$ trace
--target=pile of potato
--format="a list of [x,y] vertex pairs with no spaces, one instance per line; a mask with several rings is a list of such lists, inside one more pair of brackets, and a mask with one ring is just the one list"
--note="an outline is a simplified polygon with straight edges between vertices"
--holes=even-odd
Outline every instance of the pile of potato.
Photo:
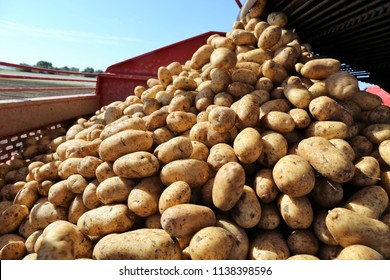
[[126,99],[104,106],[91,118],[79,118],[68,130],[60,129],[43,134],[39,139],[28,137],[20,154],[8,162],[0,164],[0,259],[11,259],[279,259],[390,259],[390,108],[381,104],[378,96],[359,90],[357,78],[340,70],[339,60],[314,56],[309,45],[300,43],[297,33],[285,27],[288,19],[285,14],[278,12],[263,14],[266,2],[259,0],[244,19],[234,23],[232,30],[224,36],[214,35],[183,65],[177,62],[158,68],[157,78],[149,79],[147,87],[139,86]]

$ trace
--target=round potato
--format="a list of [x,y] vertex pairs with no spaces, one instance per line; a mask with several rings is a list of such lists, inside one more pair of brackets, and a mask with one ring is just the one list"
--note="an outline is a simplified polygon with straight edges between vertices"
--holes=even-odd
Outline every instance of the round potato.
[[279,231],[275,230],[268,231],[261,231],[252,238],[249,249],[248,258],[251,260],[282,260],[287,259],[290,255],[289,249],[287,243],[285,239]]
[[257,161],[262,152],[263,148],[263,144],[262,140],[261,135],[255,128],[247,127],[240,131],[234,140],[233,145],[234,152],[237,156],[237,157],[242,163],[247,164],[253,163]]
[[177,181],[168,186],[160,195],[158,205],[160,214],[161,214],[167,209],[170,207],[175,205],[188,203],[190,202],[191,194],[191,189],[189,185],[185,182],[183,181]]
[[313,221],[314,216],[313,209],[311,205],[310,201],[307,196],[296,197],[292,197],[286,194],[281,194],[277,202],[278,207],[282,217],[285,222],[289,226],[294,229],[306,229],[310,227]]
[[232,218],[237,224],[243,228],[252,228],[258,224],[262,215],[261,206],[255,191],[251,187],[244,185],[242,194],[240,198],[235,205],[232,210]]

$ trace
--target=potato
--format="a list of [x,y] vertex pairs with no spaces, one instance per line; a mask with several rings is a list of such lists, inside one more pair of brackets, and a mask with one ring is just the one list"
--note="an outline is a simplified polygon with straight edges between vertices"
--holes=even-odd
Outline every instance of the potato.
[[240,161],[245,164],[254,163],[258,159],[262,152],[262,145],[263,145],[261,136],[259,132],[255,129],[250,127],[247,127],[240,131],[234,140],[233,145],[234,152]]
[[76,195],[72,202],[70,204],[68,210],[67,220],[72,223],[75,224],[77,224],[77,222],[81,215],[83,214],[89,210],[84,204],[83,200],[83,196],[81,194],[77,194],[79,195]]
[[266,114],[266,115],[262,117],[262,123],[266,129],[281,133],[286,133],[291,132],[295,129],[295,124],[293,119],[288,113],[276,111],[273,111]]
[[173,86],[178,89],[181,89],[187,91],[191,91],[196,89],[197,88],[197,84],[195,80],[189,77],[179,76],[173,80]]
[[379,123],[375,124],[372,124],[365,127],[363,131],[363,135],[369,139],[372,143],[376,145],[380,145],[380,143],[386,140],[390,140],[390,124],[386,123]]
[[104,205],[94,209],[88,211],[81,215],[77,222],[77,226],[82,233],[87,235],[96,236],[103,236],[112,233],[117,233],[124,232],[130,229],[133,225],[135,221],[135,216],[126,205],[122,204],[114,204],[110,205]]
[[266,131],[262,133],[263,149],[258,161],[263,167],[273,167],[279,159],[287,154],[288,146],[287,140],[283,136],[282,134],[276,132],[270,131]]
[[34,174],[34,179],[39,182],[41,182],[47,180],[55,180],[59,178],[58,171],[58,169],[61,163],[61,161],[54,161],[45,164],[38,168]]
[[234,100],[238,100],[242,98],[246,95],[253,91],[255,89],[253,85],[241,82],[233,82],[228,85],[226,92],[232,96],[233,96]]
[[306,110],[298,108],[294,108],[290,110],[289,109],[288,113],[292,118],[294,122],[296,128],[305,128],[311,123],[311,119],[310,116]]
[[348,198],[348,200],[344,203],[343,207],[347,209],[351,210],[363,216],[375,219],[379,219],[387,207],[389,202],[389,198],[387,193],[382,187],[375,185],[371,185],[360,189]]
[[351,99],[359,90],[358,80],[352,74],[345,72],[335,72],[326,78],[325,83],[326,88],[330,97],[339,100],[344,100]]
[[342,249],[340,253],[338,254],[336,259],[339,260],[384,260],[384,257],[379,253],[375,250],[367,246],[358,244],[354,244],[346,247]]
[[380,155],[384,162],[385,162],[390,165],[390,140],[385,140],[380,143],[378,148],[379,152]]
[[363,112],[361,120],[366,122],[373,123],[389,123],[390,121],[390,107],[386,105],[381,105],[379,106],[378,106],[372,110]]
[[166,125],[166,117],[167,117],[169,113],[165,111],[160,109],[161,110],[157,110],[150,114],[146,119],[145,123],[147,130],[152,131],[156,130],[158,128],[162,127]]
[[232,147],[229,145],[225,143],[219,143],[213,146],[212,146],[210,150],[209,151],[209,155],[207,159],[207,162],[213,171],[217,171],[225,164],[229,162],[237,162],[237,158],[235,153]]
[[321,261],[322,260],[334,260],[336,259],[338,254],[340,253],[343,248],[344,247],[342,247],[338,245],[325,245],[321,244],[319,248],[318,254],[317,254]]
[[185,182],[183,181],[177,181],[168,186],[160,195],[158,205],[160,214],[161,214],[167,209],[170,207],[175,205],[188,203],[190,202],[191,194],[191,189],[189,185]]
[[190,66],[192,69],[199,70],[207,63],[210,61],[210,56],[214,49],[211,45],[205,44],[197,49],[192,56],[190,63]]
[[[160,172],[160,178],[163,184],[167,186],[177,181],[184,181],[189,184],[191,188],[201,187],[210,177],[210,172],[208,164],[206,162],[196,159],[184,159],[182,160],[176,160],[167,164],[168,165],[163,166]],[[190,170],[196,170],[196,172],[187,172]]]
[[97,198],[104,204],[112,204],[116,203],[125,202],[128,198],[130,192],[134,187],[136,185],[136,181],[118,176],[114,176],[106,179],[97,186],[96,193]]
[[24,241],[12,241],[1,247],[0,248],[0,260],[20,260],[25,256],[27,252],[26,247]]
[[247,127],[254,127],[259,121],[259,113],[260,115],[258,100],[255,95],[246,95],[240,99],[237,103],[237,107],[232,109],[236,112],[237,117],[236,122],[236,126],[241,129],[243,129]]
[[326,217],[326,224],[331,234],[338,243],[345,248],[350,245],[357,244],[368,246],[381,254],[385,258],[389,258],[390,254],[390,227],[382,222],[378,220],[363,216],[351,210],[343,208],[333,208]]
[[58,170],[58,174],[61,179],[66,179],[70,176],[76,174],[78,174],[78,170],[77,167],[82,158],[67,158],[59,165]]
[[344,191],[343,187],[340,183],[332,182],[323,177],[319,175],[316,177],[314,186],[312,190],[309,195],[311,201],[316,205],[322,208],[332,208],[340,204],[344,196]]
[[142,118],[135,118],[128,116],[124,116],[119,119],[111,123],[106,125],[100,135],[100,138],[103,140],[119,132],[129,129],[141,130],[146,131],[145,122]]
[[[213,92],[210,92],[206,89],[200,92],[196,98],[197,100],[201,100],[201,98],[205,98],[205,96],[210,103],[209,105],[211,104],[212,98],[215,92],[215,94],[222,92],[226,90],[231,80],[230,74],[227,70],[216,68],[211,73],[210,78],[211,76],[211,81],[210,88]],[[197,109],[205,109],[204,105],[201,107],[197,106]]]
[[26,239],[25,244],[28,255],[29,254],[36,252],[34,250],[35,244],[38,238],[42,235],[43,231],[44,230],[36,230]]
[[258,47],[265,50],[272,48],[279,40],[281,36],[282,32],[282,28],[276,25],[271,25],[267,27],[261,33],[259,38],[258,41]]
[[227,230],[223,228],[214,226],[210,226],[202,229],[195,233],[189,244],[189,249],[190,255],[192,260],[224,260],[228,259],[231,250],[234,242],[234,238],[232,234]]
[[304,133],[304,137],[307,138],[314,137],[314,136],[323,138],[329,140],[337,138],[338,139],[343,139],[347,138],[348,134],[348,127],[345,123],[338,121],[314,121],[307,127]]
[[[97,167],[95,172],[97,181],[100,182],[101,182],[107,178],[116,176],[116,175],[113,170],[113,163],[111,162],[106,162],[104,161]],[[71,177],[68,177],[68,181],[69,179]]]
[[321,260],[317,257],[309,254],[299,254],[291,256],[290,257],[286,259],[288,260]]
[[161,222],[162,228],[172,236],[177,237],[182,237],[194,234],[203,228],[210,226],[214,226],[216,223],[216,218],[214,212],[208,207],[200,205],[192,204],[180,204],[167,208],[162,214],[161,218]]
[[128,260],[180,260],[182,253],[178,242],[163,230],[161,229],[150,229],[144,228],[118,234],[111,234],[104,237],[98,241],[93,251],[93,259],[102,260],[121,260],[119,259]]
[[26,182],[21,190],[16,195],[14,200],[14,204],[24,205],[28,207],[28,209],[31,209],[39,197],[38,189],[39,185],[40,184],[36,181],[29,181],[31,182]]
[[370,111],[376,108],[381,105],[382,101],[382,99],[378,95],[365,91],[359,90],[351,97],[351,101],[352,101],[359,106],[362,111]]
[[2,225],[0,229],[0,235],[8,233],[11,233],[18,228],[24,219],[28,216],[29,212],[29,211],[28,207],[24,205],[14,204],[5,209],[1,214],[0,219],[0,224]]
[[347,156],[349,160],[354,161],[355,161],[356,156],[355,155],[354,149],[352,147],[346,140],[337,138],[332,138],[334,139],[329,139],[329,140],[332,144],[334,146],[341,151]]
[[236,122],[236,112],[232,109],[227,107],[221,106],[217,106],[212,109],[211,110],[208,115],[208,119],[213,129],[219,132],[227,132],[233,128]]
[[193,149],[193,150],[189,158],[194,159],[198,159],[206,162],[209,155],[209,148],[205,144],[198,141],[191,141]]
[[222,36],[213,36],[210,41],[210,45],[215,49],[223,47],[233,50],[234,50],[236,46],[232,39]]
[[256,38],[252,32],[246,30],[240,29],[236,29],[231,32],[229,37],[233,42],[236,45],[251,45],[255,43],[257,41]]
[[277,204],[282,217],[285,222],[289,226],[294,229],[306,229],[310,227],[313,221],[314,216],[312,207],[310,201],[307,196],[296,197],[292,197],[286,194],[281,194],[278,199]]
[[99,147],[99,155],[101,160],[106,161],[114,161],[120,157],[129,153],[141,151],[146,151],[152,147],[153,141],[152,136],[148,133],[144,131],[132,129],[128,129],[117,133],[107,138],[102,141]]
[[130,210],[140,217],[147,217],[156,213],[159,211],[158,208],[159,200],[160,196],[163,191],[163,186],[158,176],[152,176],[143,179],[136,185],[132,188],[128,196],[127,200],[127,204]]
[[29,221],[31,225],[35,230],[47,228],[46,227],[50,224],[58,220],[66,220],[67,216],[67,209],[63,207],[54,205],[47,201],[45,202],[40,202],[35,204],[31,210],[29,217]]
[[272,174],[276,185],[281,192],[286,194],[290,197],[300,197],[304,196],[308,194],[313,190],[315,183],[315,174],[313,169],[307,160],[297,155],[286,155],[279,160],[278,160],[273,169]]
[[243,228],[252,228],[256,226],[259,222],[262,214],[261,207],[260,203],[256,195],[256,193],[250,186],[244,185],[242,194],[237,202],[232,209],[232,218],[237,224]]
[[301,75],[309,79],[318,80],[327,79],[325,78],[329,77],[332,73],[339,72],[341,68],[341,64],[338,60],[330,58],[319,58],[317,59],[313,59],[305,63],[301,70],[300,71]]
[[84,177],[79,174],[76,174],[69,176],[66,181],[67,182],[67,186],[70,191],[76,194],[82,194],[88,184],[88,182]]
[[354,176],[355,172],[355,167],[352,161],[348,160],[348,158],[339,150],[330,143],[327,139],[318,136],[314,136],[305,139],[300,142],[298,146],[298,155],[302,157],[308,161],[315,170],[323,176],[331,181],[339,183],[343,183],[349,181]]
[[285,99],[284,99],[278,98],[280,99],[273,99],[266,102],[260,106],[260,114],[259,118],[261,119],[268,113],[272,111],[288,112],[291,108],[291,104]]
[[85,178],[94,178],[96,175],[96,170],[99,165],[103,162],[102,160],[96,157],[92,156],[87,156],[83,158],[78,162],[77,167],[78,174],[82,175]]
[[380,181],[380,167],[379,163],[374,157],[370,156],[364,156],[360,158],[358,158],[355,162],[355,171],[354,175],[351,179],[350,183],[354,186],[360,187],[364,186],[368,186],[376,184],[379,179]]
[[68,187],[68,183],[67,180],[61,180],[51,186],[49,190],[48,197],[48,201],[54,205],[57,206],[65,207],[65,208],[69,207],[70,204],[76,195],[76,194],[70,191]]
[[272,230],[268,231],[260,231],[251,239],[250,244],[248,258],[251,260],[282,260],[287,259],[290,255],[289,249],[285,240],[280,232],[276,230]]
[[216,48],[212,53],[210,57],[211,66],[212,64],[214,68],[225,69],[230,69],[234,67],[236,65],[237,61],[237,57],[235,53],[229,49],[227,48]]
[[212,196],[213,204],[218,208],[223,211],[227,211],[233,208],[236,204],[242,195],[245,182],[245,173],[244,169],[240,163],[234,162],[228,162],[221,167],[217,172],[215,176],[214,184],[212,190]]
[[288,20],[288,19],[287,15],[281,12],[272,12],[268,14],[267,18],[267,22],[271,25],[276,25],[280,27],[284,27],[287,24]]
[[167,126],[175,135],[180,134],[191,129],[196,122],[196,115],[190,112],[176,111],[168,114],[166,118]]
[[257,225],[258,228],[266,230],[271,230],[275,229],[280,225],[281,219],[280,213],[277,208],[275,204],[271,203],[262,203],[261,206],[262,210],[262,214],[259,222]]
[[286,70],[282,65],[271,59],[270,60],[266,60],[262,65],[262,73],[264,77],[268,78],[273,82],[274,86],[277,85],[281,85],[284,80],[288,78],[288,74]]
[[83,202],[85,206],[89,209],[93,209],[101,205],[102,205],[102,203],[97,196],[96,192],[98,187],[99,183],[97,180],[93,180],[87,185],[83,193],[82,194],[83,198]]
[[181,159],[185,159],[189,158],[193,150],[191,140],[188,138],[183,136],[179,136],[171,139],[157,147],[155,151],[156,155],[158,159],[161,163],[166,164],[175,160]]
[[234,241],[228,257],[228,259],[233,260],[243,260],[247,258],[248,251],[249,247],[249,240],[246,231],[239,226],[233,221],[228,218],[222,216],[218,216],[216,226],[225,229],[230,232],[233,236]]
[[122,177],[133,179],[142,178],[150,176],[156,173],[159,169],[160,164],[157,158],[152,154],[148,152],[139,151],[137,152],[133,152],[122,156],[115,160],[113,165],[113,169],[116,175]]
[[318,251],[319,247],[319,243],[317,238],[316,237],[312,232],[313,231],[302,229],[304,230],[294,230],[287,238],[287,244],[292,254],[301,254],[316,255]]

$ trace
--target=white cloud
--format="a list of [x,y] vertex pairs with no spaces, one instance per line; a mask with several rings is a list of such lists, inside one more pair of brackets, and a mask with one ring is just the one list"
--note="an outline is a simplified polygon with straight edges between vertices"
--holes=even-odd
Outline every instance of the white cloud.
[[0,35],[5,36],[26,36],[43,38],[47,38],[51,40],[65,41],[69,42],[84,43],[96,44],[103,45],[124,45],[130,42],[142,42],[142,40],[137,38],[128,37],[122,36],[115,36],[107,34],[98,34],[90,32],[85,32],[73,30],[60,29],[52,28],[43,28],[35,26],[30,26],[10,21],[0,20]]

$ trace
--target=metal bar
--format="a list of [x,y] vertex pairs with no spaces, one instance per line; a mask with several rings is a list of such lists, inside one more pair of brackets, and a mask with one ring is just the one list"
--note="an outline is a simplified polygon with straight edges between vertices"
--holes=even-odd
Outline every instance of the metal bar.
[[90,82],[94,83],[97,81],[95,80],[91,80],[73,79],[62,78],[42,77],[38,77],[19,75],[14,75],[0,74],[0,78],[5,78],[18,79],[22,79],[41,80],[50,80],[61,81],[65,81],[84,82]]
[[242,5],[240,1],[239,0],[235,0],[235,1],[240,9],[242,8]]
[[1,62],[0,60],[0,65],[11,67],[26,69],[52,73],[72,74],[77,75],[84,75],[97,76],[97,74],[95,73],[80,72],[76,72],[60,70],[43,68],[28,66],[27,66],[16,64],[5,62]]
[[14,92],[33,91],[58,91],[77,90],[95,90],[95,87],[60,87],[42,88],[31,88],[25,87],[27,88],[0,88],[0,92]]

